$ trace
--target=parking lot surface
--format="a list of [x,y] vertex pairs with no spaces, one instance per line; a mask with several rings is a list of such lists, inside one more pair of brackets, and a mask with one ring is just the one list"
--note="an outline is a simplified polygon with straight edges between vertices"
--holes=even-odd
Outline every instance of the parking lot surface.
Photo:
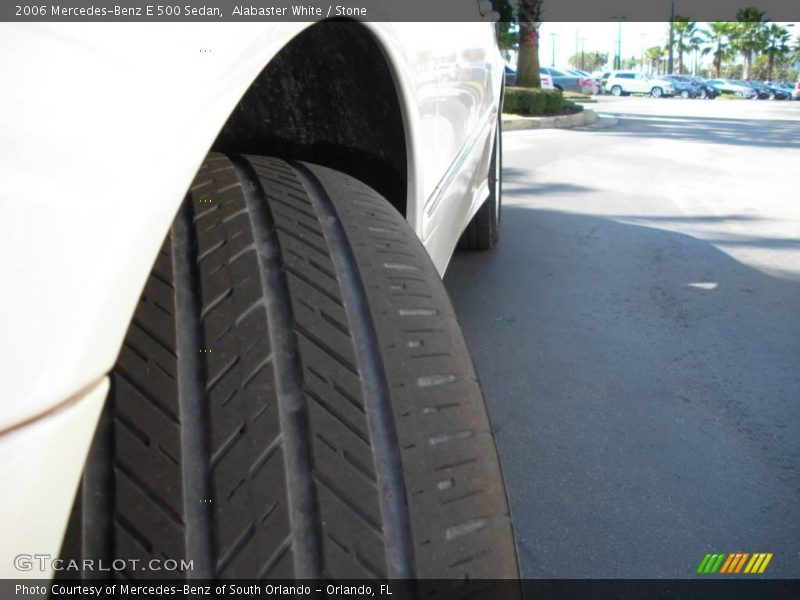
[[519,131],[504,136],[504,200],[501,243],[489,253],[457,253],[444,277],[467,337],[488,402],[509,492],[523,577],[691,577],[706,552],[774,552],[766,576],[800,578],[800,177],[800,102],[604,98],[590,108],[619,118],[618,126],[608,129]]

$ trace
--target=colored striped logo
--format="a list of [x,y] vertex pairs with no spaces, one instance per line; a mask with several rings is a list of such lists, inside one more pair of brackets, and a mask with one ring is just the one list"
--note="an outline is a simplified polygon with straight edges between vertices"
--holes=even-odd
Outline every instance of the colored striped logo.
[[707,553],[697,568],[696,573],[701,574],[737,574],[741,573],[750,574],[759,574],[764,573],[774,554],[772,553]]

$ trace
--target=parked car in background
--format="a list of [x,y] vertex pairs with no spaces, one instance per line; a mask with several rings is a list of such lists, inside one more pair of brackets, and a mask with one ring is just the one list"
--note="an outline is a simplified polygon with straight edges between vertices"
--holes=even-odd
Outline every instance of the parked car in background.
[[661,78],[654,78],[645,76],[641,73],[630,71],[613,71],[610,76],[605,86],[605,90],[616,96],[627,95],[633,93],[642,93],[653,97],[672,96],[675,94],[675,87],[671,81]]
[[792,98],[795,100],[800,100],[800,81],[799,81],[795,84],[795,88],[792,92]]
[[701,90],[700,86],[688,77],[683,75],[664,75],[662,78],[671,82],[675,88],[676,94],[678,96],[685,99],[692,98],[696,98],[700,96]]
[[587,72],[580,69],[574,68],[565,69],[566,73],[567,72],[586,79],[589,83],[590,92],[593,94],[600,94],[600,89],[601,83],[599,77],[595,77]]
[[592,73],[591,72],[591,76],[599,81],[599,89],[598,93],[601,94],[605,93],[605,86],[610,75],[610,71],[596,71]]
[[710,79],[705,83],[714,87],[722,94],[726,94],[748,99],[757,97],[757,93],[751,88],[733,80],[723,79]]
[[791,99],[791,92],[781,85],[774,82],[765,81],[763,82],[759,81],[755,83],[758,83],[768,90],[770,100],[784,100]]
[[[508,87],[516,85],[517,77],[516,71],[507,65],[505,67],[505,85]],[[540,77],[541,89],[548,89],[553,90],[555,88],[549,75],[545,73],[540,72]]]
[[773,86],[785,93],[787,95],[787,99],[791,100],[794,89],[794,84],[785,82],[775,81],[767,81],[766,83],[771,86]]
[[760,82],[750,80],[746,81],[737,80],[737,82],[751,89],[756,92],[756,99],[770,99],[772,92],[765,86]]
[[568,73],[563,70],[557,69],[550,67],[541,67],[539,72],[549,75],[555,88],[564,91],[580,93],[590,93],[591,85],[590,80],[583,76]]
[[711,85],[703,78],[691,76],[683,76],[695,83],[699,88],[699,93],[698,97],[702,99],[715,99],[721,94],[720,90]]
[[516,85],[516,71],[510,67],[506,65],[504,71],[505,75],[505,86],[512,86]]

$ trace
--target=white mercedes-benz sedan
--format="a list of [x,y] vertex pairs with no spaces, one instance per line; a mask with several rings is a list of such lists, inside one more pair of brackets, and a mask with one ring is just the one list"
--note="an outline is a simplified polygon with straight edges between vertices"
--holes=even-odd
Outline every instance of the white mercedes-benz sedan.
[[126,578],[299,578],[304,579],[517,578],[515,547],[500,466],[482,395],[456,316],[440,279],[456,246],[486,250],[496,244],[500,219],[502,61],[491,23],[404,23],[340,21],[309,23],[0,23],[0,132],[0,244],[2,393],[0,397],[0,575],[6,578],[115,575]]

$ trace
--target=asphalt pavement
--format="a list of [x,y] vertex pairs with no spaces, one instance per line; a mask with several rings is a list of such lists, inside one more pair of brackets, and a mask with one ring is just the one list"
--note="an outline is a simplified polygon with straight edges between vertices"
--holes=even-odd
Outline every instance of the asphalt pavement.
[[504,200],[501,242],[490,252],[457,252],[444,278],[465,331],[485,393],[505,474],[524,578],[690,578],[706,552],[773,552],[766,576],[800,578],[800,126],[800,102],[603,98],[591,109],[620,119],[616,127],[607,129],[518,131],[504,135]]

